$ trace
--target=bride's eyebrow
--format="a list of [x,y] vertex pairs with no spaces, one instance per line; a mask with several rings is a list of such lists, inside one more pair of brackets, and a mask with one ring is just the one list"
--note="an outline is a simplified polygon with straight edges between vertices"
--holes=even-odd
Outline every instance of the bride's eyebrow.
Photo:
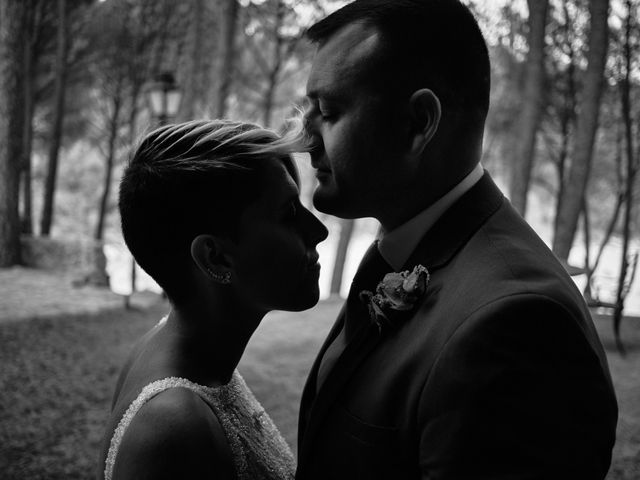
[[299,196],[296,192],[295,194],[287,195],[284,199],[280,201],[278,205],[277,210],[282,212],[283,211],[287,210],[291,204],[295,202],[299,199]]

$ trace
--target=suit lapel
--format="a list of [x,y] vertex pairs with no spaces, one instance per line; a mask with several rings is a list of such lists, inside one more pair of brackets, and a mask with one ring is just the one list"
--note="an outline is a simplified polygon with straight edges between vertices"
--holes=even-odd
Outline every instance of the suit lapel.
[[447,264],[478,230],[498,209],[504,203],[504,196],[485,170],[483,177],[444,214],[423,237],[404,265],[402,270],[411,270],[416,264],[421,264],[428,268],[431,273]]

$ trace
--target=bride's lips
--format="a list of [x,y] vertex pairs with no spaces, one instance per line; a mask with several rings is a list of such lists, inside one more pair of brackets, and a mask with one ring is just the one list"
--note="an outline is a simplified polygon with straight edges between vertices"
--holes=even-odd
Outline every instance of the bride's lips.
[[319,271],[320,269],[320,265],[318,261],[319,260],[319,256],[316,252],[309,257],[309,260],[307,266],[308,270],[313,271]]

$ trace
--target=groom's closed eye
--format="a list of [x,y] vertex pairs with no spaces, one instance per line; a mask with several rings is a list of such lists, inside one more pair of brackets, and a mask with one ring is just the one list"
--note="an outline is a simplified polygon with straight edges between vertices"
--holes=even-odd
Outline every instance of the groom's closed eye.
[[310,100],[311,105],[308,109],[307,114],[307,118],[312,117],[319,115],[323,121],[330,121],[335,118],[338,112],[337,102],[327,99],[319,97]]
[[336,119],[337,114],[338,113],[332,110],[328,107],[320,107],[319,109],[319,113],[323,121],[327,121],[329,122]]

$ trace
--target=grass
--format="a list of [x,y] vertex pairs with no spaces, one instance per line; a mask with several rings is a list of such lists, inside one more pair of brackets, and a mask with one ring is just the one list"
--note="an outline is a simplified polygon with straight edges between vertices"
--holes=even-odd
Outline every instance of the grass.
[[606,351],[619,405],[619,414],[616,445],[614,449],[612,465],[607,480],[635,480],[640,479],[640,317],[623,318],[621,335],[627,351],[624,358],[616,352],[612,329],[612,321],[610,317],[602,317],[596,316],[595,323]]
[[[89,316],[78,316],[5,323],[0,325],[0,465],[0,478],[5,479],[92,479],[117,372],[132,343],[159,319],[166,307],[158,305],[144,311],[112,311]],[[240,370],[256,395],[280,427],[285,437],[295,449],[298,404],[304,380],[316,353],[340,306],[338,302],[324,302],[311,311],[298,314],[275,313],[267,317],[254,336],[240,365]],[[628,348],[628,355],[622,359],[614,350],[608,318],[597,318],[596,323],[607,350],[620,406],[618,439],[608,480],[628,480],[640,478],[640,319],[627,319],[623,325],[623,337]]]

